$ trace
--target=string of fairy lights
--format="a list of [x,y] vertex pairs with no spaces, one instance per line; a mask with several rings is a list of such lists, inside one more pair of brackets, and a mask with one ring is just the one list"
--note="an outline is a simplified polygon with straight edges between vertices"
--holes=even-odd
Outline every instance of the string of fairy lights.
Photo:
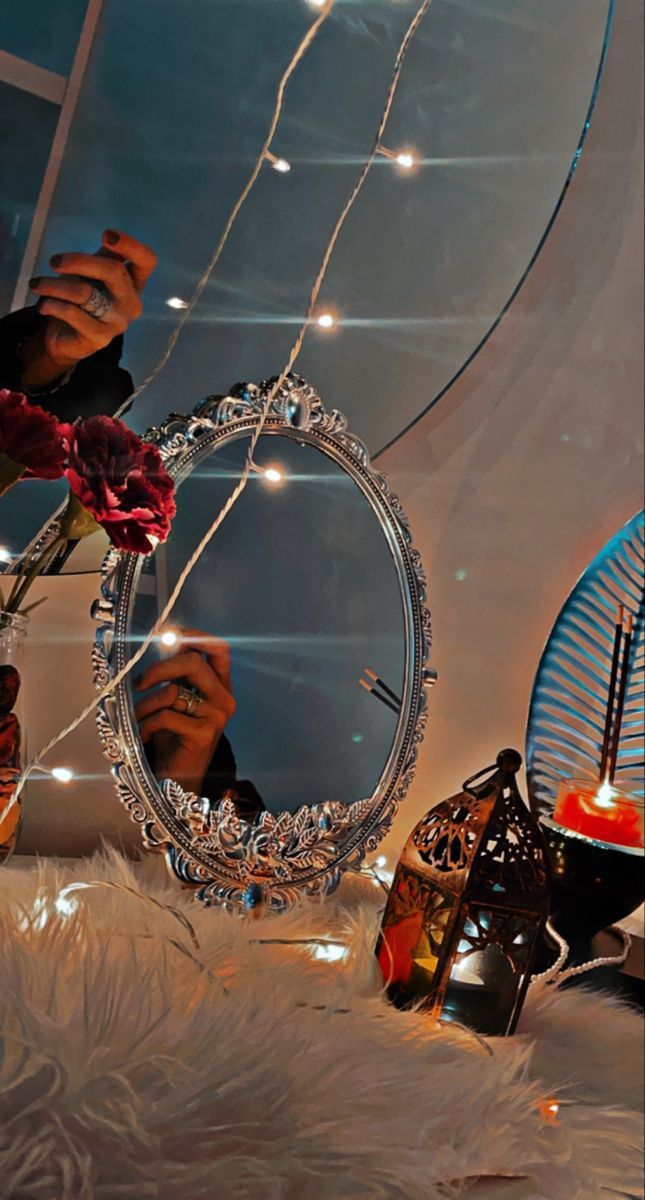
[[[276,394],[295,365],[308,331],[314,323],[324,330],[334,329],[337,319],[333,312],[317,310],[319,296],[339,235],[362,189],[375,160],[381,156],[391,159],[405,171],[415,165],[411,151],[394,152],[385,149],[382,138],[389,119],[407,52],[433,0],[421,0],[399,45],[385,101],[374,140],[333,228],[311,291],[306,313],[285,364],[266,396],[250,441],[243,470],[229,497],[197,546],[181,573],[153,627],[129,660],[83,709],[77,716],[47,742],[25,767],[11,798],[0,816],[3,821],[18,801],[27,779],[36,771],[52,775],[61,782],[69,782],[74,776],[68,767],[46,768],[42,761],[55,747],[81,725],[126,678],[144,655],[151,643],[163,635],[164,628],[189,576],[205,549],[243,492],[253,471],[258,469],[254,461],[254,453]],[[137,399],[158,376],[167,364],[183,328],[212,276],[234,224],[265,163],[277,170],[283,170],[287,160],[275,159],[270,149],[282,111],[288,82],[333,7],[334,0],[307,0],[311,7],[321,11],[299,44],[279,83],[273,114],[265,140],[249,177],[232,209],[216,248],[189,301],[172,298],[172,307],[181,309],[181,316],[158,363],[135,391],[127,404]]]
[[[310,7],[320,13],[304,36],[293,56],[280,82],[276,97],[276,103],[267,134],[250,176],[232,210],[213,255],[197,283],[189,300],[175,295],[166,300],[167,307],[182,314],[171,332],[166,348],[154,368],[117,411],[115,415],[119,417],[130,410],[139,397],[159,376],[167,364],[186,325],[212,277],[237,219],[261,174],[261,170],[265,163],[279,174],[289,174],[293,166],[286,158],[275,155],[270,148],[281,116],[287,83],[333,8],[335,0],[303,0]],[[421,155],[415,146],[406,146],[393,150],[379,142],[373,149],[373,155],[391,162],[400,175],[413,174],[421,163]],[[4,562],[8,573],[33,552],[53,522],[61,516],[64,508],[64,503],[47,520],[16,559],[7,548],[0,546],[0,573]],[[308,322],[324,333],[333,333],[342,322],[338,309],[327,305],[323,310],[309,315]]]

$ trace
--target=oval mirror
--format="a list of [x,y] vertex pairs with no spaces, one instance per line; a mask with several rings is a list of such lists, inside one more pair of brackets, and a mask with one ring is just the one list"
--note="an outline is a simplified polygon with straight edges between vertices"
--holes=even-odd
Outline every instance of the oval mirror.
[[[303,889],[312,895],[327,891],[383,837],[411,779],[425,715],[424,689],[429,633],[422,570],[399,504],[338,412],[327,413],[313,388],[294,375],[277,392],[253,455],[254,466],[245,490],[195,565],[166,624],[130,677],[102,705],[99,726],[121,797],[142,827],[146,846],[164,850],[171,868],[206,901],[282,909]],[[262,386],[240,385],[228,397],[207,399],[189,418],[173,417],[152,434],[177,482],[177,513],[168,542],[146,559],[110,551],[105,561],[96,655],[97,683],[108,681],[150,634],[187,562],[240,479],[263,404],[274,380]]]

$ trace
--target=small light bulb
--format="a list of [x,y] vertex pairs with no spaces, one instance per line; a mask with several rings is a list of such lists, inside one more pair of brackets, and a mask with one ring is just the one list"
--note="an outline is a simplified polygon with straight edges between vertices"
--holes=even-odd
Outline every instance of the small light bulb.
[[327,0],[307,0],[308,5],[313,8],[322,8]]
[[413,154],[409,152],[401,152],[396,155],[395,161],[398,165],[407,170],[412,168],[415,164],[415,159]]
[[159,640],[165,647],[172,647],[177,643],[178,637],[176,632],[170,629],[168,629],[162,633]]
[[0,546],[0,562],[7,563],[11,562],[13,557],[12,553],[8,548],[4,546]]
[[313,953],[313,957],[317,959],[329,962],[337,961],[344,958],[348,955],[348,950],[346,946],[339,944],[327,943],[329,944],[318,944],[314,946]]
[[57,898],[54,905],[57,912],[64,920],[75,912],[78,906],[77,901],[66,898],[61,892]]
[[50,774],[59,782],[64,783],[70,782],[74,777],[73,771],[65,767],[53,767]]
[[171,308],[179,310],[188,308],[188,302],[178,297],[174,296],[166,299],[166,305]]
[[282,158],[275,158],[271,164],[276,171],[282,173],[288,173],[291,169],[291,164],[286,160]]
[[336,323],[336,318],[332,312],[324,312],[318,316],[316,320],[319,327],[323,329],[330,329],[334,327]]
[[549,1098],[542,1101],[540,1105],[540,1112],[543,1119],[546,1123],[555,1125],[557,1122],[557,1117],[559,1112],[560,1104],[556,1101]]
[[375,867],[385,867],[387,864],[387,859],[385,855],[380,855],[375,861]]
[[269,482],[274,483],[278,483],[282,481],[283,477],[282,473],[276,467],[269,467],[264,472],[264,478]]

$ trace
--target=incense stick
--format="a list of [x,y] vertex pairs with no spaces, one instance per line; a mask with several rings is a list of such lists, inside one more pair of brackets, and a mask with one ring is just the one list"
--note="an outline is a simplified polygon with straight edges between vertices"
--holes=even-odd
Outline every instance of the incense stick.
[[358,682],[366,691],[372,694],[395,713],[398,717],[400,710],[392,702],[380,693],[377,689],[373,687],[365,680],[361,678]]
[[617,609],[612,659],[611,664],[605,723],[599,771],[599,777],[602,782],[605,778],[607,773],[609,751],[610,747],[619,660],[623,633],[624,605],[620,604]]
[[381,688],[383,692],[387,695],[400,707],[401,705],[401,698],[381,679],[369,668],[364,668],[364,674]]
[[616,771],[622,721],[627,685],[629,666],[629,660],[632,636],[633,622],[632,614],[628,614],[625,623],[625,635],[623,652],[620,670],[620,676],[611,750],[609,757],[608,776],[609,783],[613,783]]

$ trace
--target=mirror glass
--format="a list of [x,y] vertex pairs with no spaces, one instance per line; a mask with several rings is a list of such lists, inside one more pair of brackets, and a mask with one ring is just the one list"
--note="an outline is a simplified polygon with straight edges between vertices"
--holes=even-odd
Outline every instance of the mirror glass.
[[[253,459],[258,466],[241,497],[199,561],[175,607],[168,632],[201,631],[203,642],[193,632],[171,645],[156,644],[142,662],[143,688],[131,687],[131,701],[144,730],[141,702],[168,686],[178,655],[197,655],[222,683],[225,667],[216,638],[229,648],[235,711],[227,720],[202,779],[202,766],[196,765],[189,789],[216,801],[227,794],[249,820],[265,808],[274,814],[328,801],[348,803],[373,795],[392,750],[399,719],[406,660],[406,628],[402,589],[386,532],[366,495],[335,458],[300,435],[283,431],[261,436]],[[137,645],[152,626],[185,563],[239,478],[248,448],[248,432],[241,432],[206,450],[177,487],[177,514],[169,541],[144,563],[131,608],[130,635]],[[186,756],[176,755],[182,736],[164,729],[147,738],[145,753],[155,776],[175,778],[186,788]],[[210,702],[181,719],[208,725]],[[197,690],[196,676],[181,675],[174,684]]]

